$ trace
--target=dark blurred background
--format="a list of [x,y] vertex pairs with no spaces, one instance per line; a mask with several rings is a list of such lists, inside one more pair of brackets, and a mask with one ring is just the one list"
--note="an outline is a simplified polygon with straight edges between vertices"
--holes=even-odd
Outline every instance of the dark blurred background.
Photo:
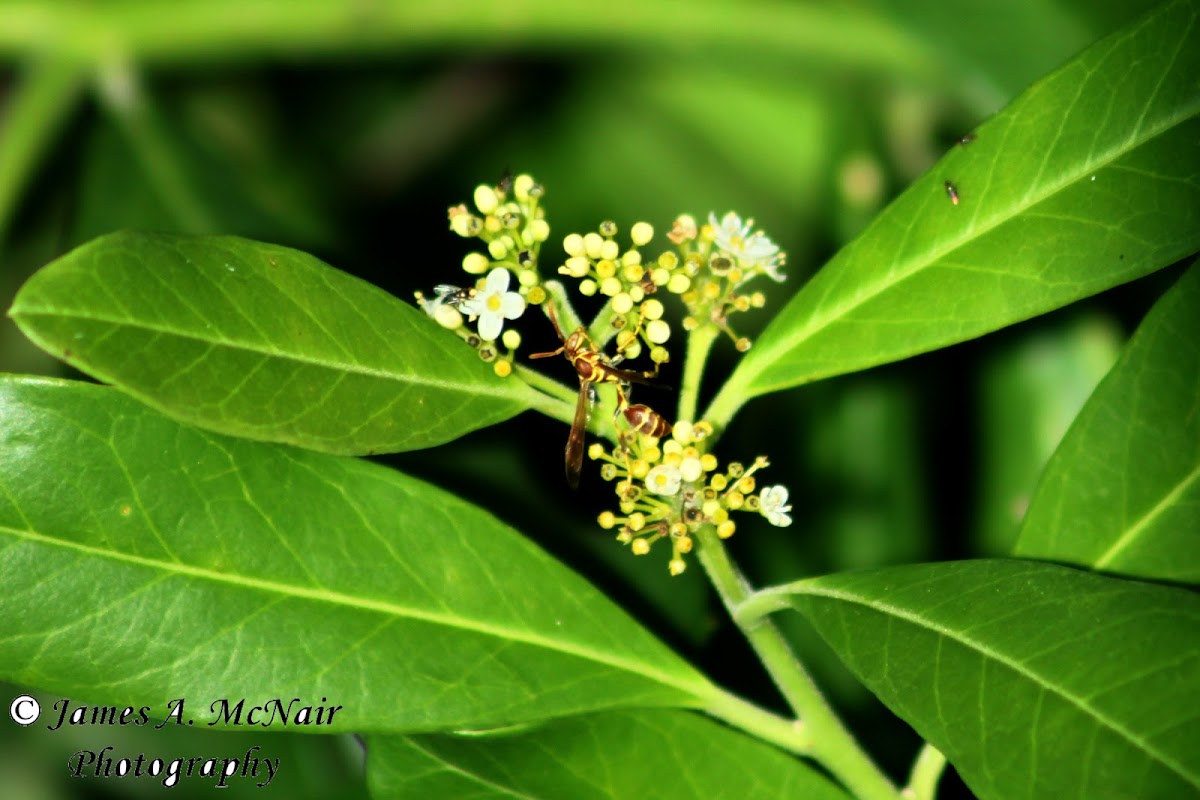
[[[768,308],[739,320],[751,338],[821,264],[949,147],[1047,71],[1154,3],[1017,0],[956,3],[874,0],[843,4],[610,2],[586,6],[528,0],[447,4],[115,0],[111,2],[8,2],[0,5],[0,306],[36,268],[95,236],[121,228],[236,234],[304,249],[407,300],[415,290],[462,278],[458,263],[471,246],[447,230],[446,209],[507,171],[532,173],[544,186],[551,234],[542,263],[552,271],[564,236],[612,218],[625,231],[639,219],[665,232],[676,214],[737,210],[788,250],[788,283],[768,290]],[[723,460],[772,457],[764,481],[790,486],[797,521],[790,529],[745,522],[730,545],[754,582],[769,583],[854,567],[1005,553],[1039,470],[1129,331],[1175,274],[1168,272],[958,347],[754,401],[719,446]],[[478,501],[584,574],[724,685],[768,706],[781,702],[695,566],[684,577],[668,579],[665,553],[634,559],[593,524],[612,497],[592,474],[572,493],[561,478],[565,426],[530,414],[440,448],[379,459]],[[71,781],[62,767],[64,740],[7,725],[0,727],[0,786],[10,798],[136,797],[162,788],[147,782]],[[920,742],[855,682],[800,619],[782,622],[854,729],[897,779],[903,778]],[[362,797],[361,749],[355,740],[273,735],[247,743],[269,745],[287,762],[275,788],[295,797]],[[81,377],[36,349],[5,319],[0,322],[0,371]],[[737,353],[723,340],[710,363],[701,406],[731,368]],[[201,751],[233,748],[234,735],[187,732],[177,747]],[[525,352],[555,347],[552,330],[524,326]],[[128,748],[164,750],[162,731]],[[207,794],[212,786],[185,782],[175,796]],[[941,796],[966,796],[951,773]],[[546,368],[570,384],[569,366],[555,361]]]

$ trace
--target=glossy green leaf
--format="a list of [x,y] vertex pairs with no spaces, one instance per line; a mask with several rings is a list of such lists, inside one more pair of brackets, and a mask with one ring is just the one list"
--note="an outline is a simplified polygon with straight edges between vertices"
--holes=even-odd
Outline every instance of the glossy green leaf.
[[809,800],[849,800],[846,794],[808,764],[704,717],[683,711],[619,711],[550,721],[539,726],[485,735],[418,735],[403,737],[375,736],[368,741],[368,783],[375,799],[443,797],[471,798],[553,797],[586,798],[756,798],[794,797]]
[[750,602],[761,610],[790,604],[806,615],[859,678],[895,712],[946,755],[973,791],[984,800],[1128,798],[1172,800],[1200,793],[1200,597],[1188,591],[1091,574],[1052,564],[999,560],[905,566],[826,576],[767,590]]
[[1011,554],[1038,480],[1065,433],[1095,387],[1118,359],[1124,339],[1119,327],[1109,316],[1093,313],[1072,318],[1061,325],[1019,332],[1012,340],[986,356],[975,393],[979,400],[977,407],[980,424],[978,498],[973,514],[972,551],[980,555],[1003,557]]
[[[957,146],[830,261],[776,317],[715,400],[709,418],[724,424],[748,397],[895,360],[971,338],[1058,307],[1160,268],[1200,248],[1200,78],[1200,2],[1175,0],[1086,50],[1082,55],[1038,83],[978,130],[975,142]],[[952,203],[943,184],[953,182],[960,202]]]
[[174,422],[112,389],[92,385],[7,378],[0,385],[0,585],[7,587],[0,597],[0,678],[89,701],[165,707],[166,700],[185,696],[197,718],[210,719],[209,704],[220,698],[247,698],[246,707],[278,696],[341,705],[335,731],[412,731],[488,725],[623,706],[694,705],[717,690],[591,586],[487,513],[427,484],[367,462],[220,436]]
[[427,448],[508,418],[541,401],[541,396],[519,381],[499,379],[475,353],[417,309],[364,282],[298,251],[237,238],[116,233],[85,244],[42,269],[22,287],[9,313],[28,336],[49,352],[179,419],[223,433],[290,444],[338,454],[365,454]]
[[1193,266],[1147,315],[1119,361],[1086,404],[1048,466],[1033,499],[1015,550],[1017,555],[1069,562],[1128,575],[1177,581],[1200,582],[1200,340],[1197,316],[1200,312],[1200,268]]

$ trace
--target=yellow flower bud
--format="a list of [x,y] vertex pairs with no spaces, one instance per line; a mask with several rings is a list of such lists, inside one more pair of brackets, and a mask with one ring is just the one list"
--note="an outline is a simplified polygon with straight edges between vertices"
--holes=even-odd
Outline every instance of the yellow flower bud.
[[501,359],[503,360],[497,360],[493,365],[493,370],[496,375],[502,378],[508,377],[512,372],[512,364],[507,360]]
[[577,233],[572,233],[565,237],[563,243],[564,250],[571,256],[583,256],[585,252],[585,246],[583,237]]
[[646,555],[650,550],[650,543],[643,538],[637,538],[631,544],[631,550],[634,555]]
[[659,266],[669,271],[674,269],[678,266],[679,262],[678,256],[673,251],[667,251],[659,255],[657,260],[658,266]]
[[603,511],[598,517],[598,523],[600,527],[607,530],[612,528],[615,524],[615,515],[610,511]]
[[662,318],[664,311],[664,307],[660,300],[652,298],[645,301],[642,305],[640,310],[643,316],[649,320],[656,320]]
[[640,247],[648,243],[653,237],[653,228],[649,223],[643,222],[636,222],[631,229],[631,238],[635,246]]
[[491,214],[499,205],[499,199],[492,187],[485,185],[478,185],[474,192],[474,201],[477,208],[485,215]]
[[488,271],[491,261],[481,253],[477,252],[467,253],[462,260],[462,267],[467,273],[478,275]]
[[640,302],[645,298],[645,293],[640,284],[629,287],[628,291],[635,304]]
[[668,291],[677,294],[682,294],[690,288],[691,284],[691,279],[685,274],[679,273],[670,276],[667,286]]
[[616,266],[610,259],[602,259],[596,263],[595,269],[597,277],[601,279],[605,279],[614,276],[616,272]]
[[692,431],[693,427],[691,422],[687,420],[680,420],[674,424],[671,436],[680,444],[689,444],[692,439]]
[[722,491],[727,487],[728,483],[726,476],[722,474],[713,475],[710,481],[710,486],[717,491]]
[[639,264],[626,264],[622,270],[622,276],[627,283],[634,284],[640,282],[646,270]]
[[669,270],[665,268],[660,267],[651,270],[651,279],[655,286],[664,286],[668,284],[671,278],[671,274]]
[[577,278],[583,278],[589,273],[591,266],[590,260],[583,256],[573,256],[568,258],[564,266],[566,273],[572,277]]
[[661,319],[650,320],[646,327],[646,334],[649,341],[655,344],[661,344],[666,342],[670,337],[670,327],[668,323]]
[[620,252],[618,244],[614,241],[610,240],[605,240],[600,248],[601,258],[612,260],[617,260]]
[[539,305],[545,301],[546,297],[546,291],[540,286],[536,286],[531,288],[526,296],[527,302],[534,305]]
[[677,576],[683,573],[686,569],[686,562],[679,558],[675,558],[670,561],[668,566],[670,574],[673,576]]
[[503,239],[495,239],[488,244],[488,251],[495,260],[502,260],[508,255],[508,247]]
[[526,231],[527,238],[535,242],[543,242],[547,241],[550,235],[550,225],[543,219],[535,219],[530,221]]
[[610,297],[614,296],[620,292],[622,288],[620,280],[615,277],[607,277],[601,282],[599,288],[600,293]]
[[612,298],[612,306],[613,310],[616,314],[623,315],[632,310],[633,305],[633,301],[629,294],[625,292],[621,292]]
[[737,340],[734,347],[740,352],[746,352],[751,348],[752,344],[750,339],[746,337],[742,337]]
[[718,536],[723,539],[728,539],[736,532],[736,523],[732,520],[727,520],[719,524],[717,530]]
[[588,455],[590,459],[595,460],[602,458],[604,455],[604,448],[602,444],[598,443],[594,443],[589,446]]
[[538,281],[538,277],[536,271],[529,269],[521,269],[517,275],[519,285],[527,288],[535,285]]
[[635,532],[639,531],[645,527],[645,515],[640,512],[636,512],[631,514],[627,523],[630,530]]
[[535,184],[534,180],[529,174],[521,174],[514,179],[513,186],[514,193],[518,200],[525,202],[530,199],[530,192]]
[[456,308],[446,305],[439,305],[434,314],[435,320],[443,327],[453,330],[463,326],[463,316]]
[[518,330],[512,329],[506,329],[502,335],[502,342],[507,349],[514,350],[520,346],[521,340],[521,336]]
[[592,232],[587,234],[583,237],[584,249],[585,254],[591,258],[596,259],[601,258],[601,249],[605,240],[599,234]]
[[579,286],[579,291],[585,296],[592,296],[596,294],[598,288],[596,282],[591,279],[582,280]]
[[675,549],[680,553],[685,554],[689,553],[693,550],[694,542],[689,536],[684,535],[675,540],[674,543]]
[[670,359],[669,352],[665,347],[660,346],[656,346],[651,350],[650,357],[654,363],[659,364],[667,363]]
[[718,465],[718,460],[712,453],[707,453],[701,456],[701,461],[704,471],[710,472],[716,469]]

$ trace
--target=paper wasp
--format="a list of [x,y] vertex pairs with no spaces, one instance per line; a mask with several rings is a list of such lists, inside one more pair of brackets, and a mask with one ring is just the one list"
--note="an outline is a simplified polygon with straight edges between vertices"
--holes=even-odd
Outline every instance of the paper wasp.
[[626,405],[623,411],[624,417],[633,430],[644,435],[660,438],[671,433],[672,427],[662,415],[644,404]]
[[581,471],[586,427],[595,384],[612,383],[616,385],[618,408],[625,410],[626,418],[635,429],[645,425],[655,430],[667,423],[657,413],[644,406],[628,406],[626,392],[630,383],[649,383],[658,373],[618,369],[594,344],[582,325],[568,336],[564,336],[552,304],[547,303],[547,309],[556,333],[563,345],[554,351],[531,354],[529,358],[546,358],[562,354],[573,366],[579,379],[580,387],[574,418],[565,451],[566,473],[568,483],[573,489],[578,486]]

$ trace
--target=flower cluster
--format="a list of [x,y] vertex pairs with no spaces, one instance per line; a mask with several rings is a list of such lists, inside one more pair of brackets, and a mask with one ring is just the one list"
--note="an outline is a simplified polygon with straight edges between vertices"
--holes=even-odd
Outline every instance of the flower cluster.
[[[540,304],[547,298],[537,267],[541,245],[548,239],[550,230],[539,202],[545,191],[531,176],[522,174],[514,179],[504,179],[499,186],[479,185],[474,192],[475,214],[464,203],[450,208],[448,214],[451,229],[465,238],[477,238],[486,244],[486,253],[475,251],[464,256],[462,267],[469,275],[478,276],[473,286],[463,288],[447,284],[435,287],[435,296],[429,300],[419,291],[416,296],[421,307],[442,326],[455,331],[477,350],[485,361],[493,362],[496,373],[503,377],[511,374],[514,352],[520,344],[520,335],[514,330],[504,331],[504,323],[519,318],[530,304]],[[470,332],[466,322],[476,323],[476,332]],[[502,354],[497,350],[498,339],[507,351]],[[510,290],[514,274],[517,282],[516,290]]]
[[703,421],[693,424],[681,420],[664,440],[631,430],[621,432],[618,444],[608,451],[602,444],[592,444],[589,457],[602,462],[601,478],[614,482],[621,515],[608,510],[600,514],[597,521],[605,530],[619,526],[617,540],[630,546],[634,555],[645,555],[659,539],[670,539],[673,555],[667,568],[675,576],[686,569],[684,557],[694,546],[692,535],[703,525],[712,524],[721,538],[733,536],[737,523],[729,515],[735,511],[758,512],[774,525],[782,527],[791,524],[788,490],[780,485],[766,487],[757,492],[756,472],[768,466],[766,457],[758,457],[750,467],[732,461],[722,470],[716,456],[704,451],[706,439],[713,433],[712,425]]
[[642,352],[643,343],[648,350],[651,360],[658,364],[669,362],[669,352],[664,345],[670,338],[670,324],[663,318],[664,308],[662,302],[650,296],[669,281],[670,275],[653,264],[644,264],[640,248],[649,243],[654,235],[653,227],[647,222],[635,222],[630,231],[632,247],[622,252],[615,238],[619,230],[614,222],[606,221],[601,223],[597,231],[582,235],[574,232],[564,239],[563,246],[568,255],[566,262],[558,268],[559,273],[579,280],[579,291],[586,296],[601,295],[609,298],[604,310],[611,330],[617,336],[617,353],[624,357],[635,358]]
[[[528,174],[475,188],[472,210],[464,203],[449,209],[450,228],[461,236],[480,240],[486,248],[463,257],[462,268],[473,280],[470,286],[438,285],[431,299],[417,292],[418,301],[427,314],[468,342],[501,378],[511,374],[522,336],[507,324],[521,317],[530,305],[542,305],[557,330],[560,316],[572,327],[558,333],[564,347],[534,357],[564,353],[579,375],[581,393],[610,382],[616,384],[617,409],[609,437],[616,445],[592,444],[588,456],[601,463],[601,478],[614,483],[620,509],[599,514],[601,528],[617,530],[617,539],[638,555],[646,554],[660,538],[671,541],[670,574],[682,574],[700,527],[710,525],[721,539],[731,537],[737,528],[732,512],[756,512],[778,527],[791,525],[788,490],[782,485],[758,487],[756,473],[769,465],[764,456],[747,466],[734,461],[723,467],[709,449],[715,439],[711,423],[680,421],[673,427],[649,406],[628,404],[630,384],[655,378],[660,364],[668,362],[672,328],[665,318],[664,300],[675,294],[685,306],[684,331],[723,330],[742,352],[750,348],[749,340],[734,333],[727,320],[734,313],[765,305],[763,292],[745,292],[745,283],[761,275],[783,282],[784,253],[766,235],[732,212],[701,225],[689,215],[679,216],[666,236],[671,248],[650,259],[642,254],[656,234],[649,222],[637,222],[629,229],[629,246],[622,248],[615,222],[603,221],[594,232],[569,234],[562,242],[567,257],[556,272],[576,280],[581,294],[605,298],[604,306],[592,324],[580,327],[563,286],[558,281],[544,281],[538,269],[540,251],[550,232],[541,203],[544,191]],[[655,364],[654,372],[617,368],[617,364],[646,352]],[[615,337],[615,353],[609,357],[604,346]],[[568,463],[568,475],[578,477],[577,462]]]
[[667,238],[679,247],[683,262],[689,265],[693,279],[691,285],[680,295],[689,313],[682,322],[685,330],[694,330],[704,324],[712,324],[732,338],[738,350],[745,352],[752,345],[748,338],[738,336],[729,325],[730,314],[764,306],[765,298],[762,292],[743,293],[742,287],[756,276],[765,275],[779,283],[787,279],[780,269],[785,262],[785,253],[761,231],[753,232],[753,220],[743,220],[735,212],[728,212],[718,223],[715,214],[710,213],[708,225],[698,227],[694,218],[686,214],[677,218]]

